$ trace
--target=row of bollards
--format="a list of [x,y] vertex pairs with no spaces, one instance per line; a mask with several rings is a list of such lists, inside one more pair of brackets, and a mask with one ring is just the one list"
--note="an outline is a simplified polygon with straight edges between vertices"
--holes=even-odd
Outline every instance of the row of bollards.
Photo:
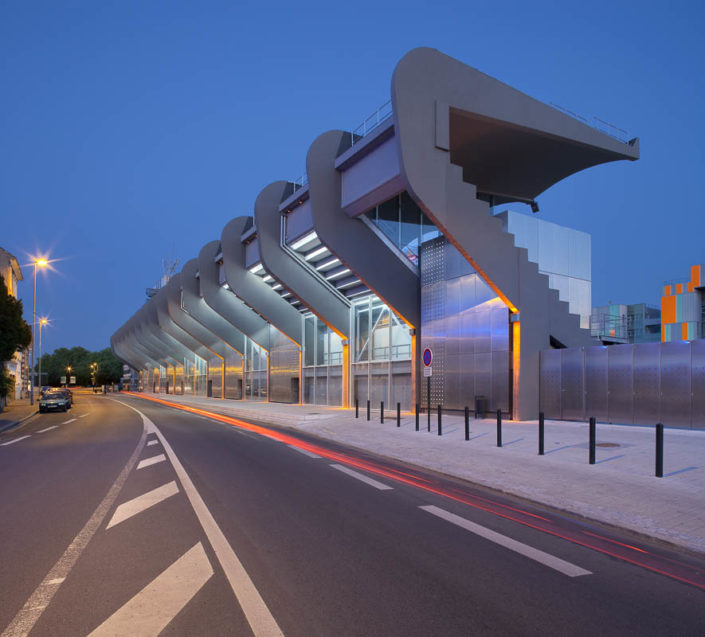
[[[655,425],[656,436],[655,447],[655,477],[663,477],[664,435],[664,426],[661,422]],[[588,461],[590,465],[596,464],[596,417],[589,417],[589,430]],[[540,411],[538,422],[538,455],[545,455],[545,413]],[[502,413],[499,408],[496,413],[496,447],[502,447]],[[469,416],[470,411],[467,405],[464,409],[464,437],[466,441],[470,441]],[[437,407],[437,435],[442,436],[442,407],[439,403]],[[415,430],[419,432],[420,422],[420,404],[415,403]],[[396,427],[401,427],[401,404],[396,402]],[[384,401],[380,402],[380,423],[384,424]],[[430,404],[427,410],[427,432],[431,431]],[[371,401],[367,400],[366,406],[367,410],[367,421],[370,421]],[[356,398],[355,403],[355,417],[359,418],[359,404]]]

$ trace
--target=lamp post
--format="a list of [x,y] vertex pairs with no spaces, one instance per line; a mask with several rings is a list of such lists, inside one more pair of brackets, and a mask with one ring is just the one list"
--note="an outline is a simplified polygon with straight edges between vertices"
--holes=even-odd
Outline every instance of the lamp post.
[[35,372],[34,368],[35,364],[35,337],[36,315],[36,285],[37,267],[46,267],[49,263],[47,259],[42,258],[38,258],[33,261],[34,268],[33,305],[32,339],[31,381],[30,386],[30,405],[34,405],[34,388]]
[[70,365],[66,367],[67,372],[66,383],[66,384],[67,389],[70,383],[70,373],[72,368]]
[[42,375],[41,369],[42,365],[42,327],[48,324],[48,319],[43,317],[39,321],[39,359],[38,363],[39,383],[39,387],[41,387]]
[[91,375],[93,390],[95,394],[96,378],[98,368],[98,364],[97,362],[93,362],[90,366],[91,370]]

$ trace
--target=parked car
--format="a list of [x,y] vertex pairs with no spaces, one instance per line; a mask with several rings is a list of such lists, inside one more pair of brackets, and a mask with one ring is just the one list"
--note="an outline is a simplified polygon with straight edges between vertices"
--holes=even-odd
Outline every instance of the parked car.
[[73,403],[73,395],[71,391],[67,388],[58,388],[53,391],[55,391],[62,392],[66,397],[68,401],[68,407],[71,408]]
[[70,405],[70,399],[62,390],[50,390],[41,395],[39,402],[39,412],[42,413],[54,410],[66,412]]

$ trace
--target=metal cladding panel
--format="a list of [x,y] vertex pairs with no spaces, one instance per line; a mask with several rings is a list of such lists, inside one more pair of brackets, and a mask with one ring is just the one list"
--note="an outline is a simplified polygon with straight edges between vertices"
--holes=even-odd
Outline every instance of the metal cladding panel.
[[459,354],[447,354],[444,383],[445,395],[445,400],[444,404],[450,408],[458,408],[462,401],[461,390],[461,366]]
[[269,400],[273,402],[288,403],[298,402],[298,390],[295,391],[295,385],[298,386],[299,376],[299,347],[277,329],[270,325],[270,336],[271,342],[269,360]]
[[608,421],[614,423],[633,423],[633,417],[634,413],[633,406],[633,345],[613,345],[608,350]]
[[560,349],[561,356],[561,385],[562,407],[562,418],[569,420],[584,420],[585,416],[583,383],[584,379],[584,355],[583,348]]
[[212,357],[208,360],[208,380],[211,389],[210,396],[216,398],[222,398],[222,386],[224,363],[218,356]]
[[691,343],[687,342],[661,343],[661,421],[664,425],[678,427],[690,427],[691,423],[690,407],[691,403]]
[[491,310],[491,347],[492,351],[509,351],[509,309],[504,305],[503,307],[496,307]]
[[483,396],[491,401],[492,391],[492,353],[475,354],[475,391],[477,396]]
[[692,395],[691,422],[691,428],[705,430],[705,339],[691,341],[691,391]]
[[243,358],[239,353],[233,352],[227,354],[225,360],[225,391],[224,396],[228,399],[242,399],[243,378],[242,373],[242,366]]
[[367,363],[353,365],[352,373],[353,377],[353,400],[357,399],[360,406],[364,405],[369,396],[368,389],[368,365]]
[[387,363],[370,363],[369,390],[369,397],[373,408],[378,409],[381,401],[386,401],[388,394],[388,386],[389,382],[388,367]]
[[585,369],[584,373],[585,387],[585,418],[594,417],[599,420],[608,420],[608,348],[604,346],[584,347],[585,355]]
[[307,200],[297,207],[290,213],[286,215],[286,242],[288,244],[313,229],[313,222],[311,210],[310,200]]
[[561,350],[554,349],[552,350],[545,350],[540,352],[540,410],[544,413],[547,418],[558,419],[562,418],[561,411]]
[[647,344],[641,344],[633,349],[634,383],[634,423],[639,424],[649,425],[659,423],[660,415],[660,355],[661,347],[660,343],[651,343]]
[[509,413],[509,355],[508,351],[492,351],[492,389],[491,398],[489,404],[489,410],[494,411],[501,409],[504,413]]
[[[445,361],[443,330],[443,325],[445,302],[445,269],[444,265],[445,253],[444,239],[438,238],[425,243],[421,246],[420,255],[420,277],[422,289],[421,300],[421,348],[430,348],[434,354],[432,363],[433,375],[430,380],[430,400],[432,404],[442,404],[444,400],[444,388],[443,384]],[[427,388],[429,383],[426,379],[421,385],[421,401],[425,406],[429,399]],[[372,387],[369,394],[373,393]]]

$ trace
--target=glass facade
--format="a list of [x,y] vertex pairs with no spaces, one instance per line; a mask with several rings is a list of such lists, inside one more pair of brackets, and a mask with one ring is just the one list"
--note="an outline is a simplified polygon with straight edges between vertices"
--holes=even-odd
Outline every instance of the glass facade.
[[411,374],[412,338],[408,326],[376,296],[370,296],[356,302],[353,307],[353,334],[352,343],[354,348],[351,354],[352,361],[353,397],[363,404],[368,400],[376,407],[383,401],[391,408],[399,401],[403,409],[409,409],[411,401]]
[[343,347],[341,338],[316,316],[310,313],[303,316],[303,359],[304,375],[303,402],[311,404],[336,405],[342,405],[342,377]]
[[414,264],[418,264],[419,247],[422,243],[440,235],[437,229],[406,192],[402,193],[370,210],[366,215],[397,248]]
[[245,398],[253,400],[266,400],[268,391],[267,380],[267,352],[248,338],[246,342],[245,365]]

